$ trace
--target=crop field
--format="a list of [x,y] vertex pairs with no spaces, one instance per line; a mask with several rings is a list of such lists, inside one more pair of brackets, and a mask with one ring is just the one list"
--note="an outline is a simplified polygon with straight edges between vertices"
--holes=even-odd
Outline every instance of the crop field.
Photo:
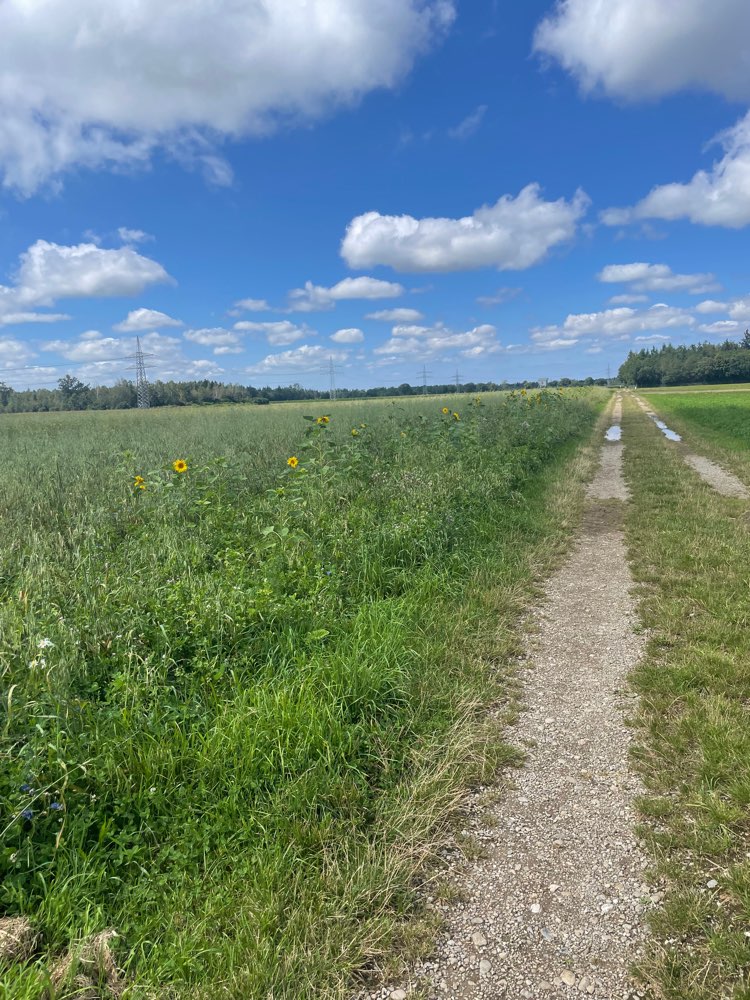
[[20,415],[1,420],[0,667],[3,697],[0,712],[0,915],[28,915],[44,944],[35,961],[10,967],[3,986],[13,1000],[37,1000],[59,957],[76,939],[113,928],[115,954],[134,996],[282,998],[342,995],[351,973],[376,960],[398,936],[414,879],[462,784],[515,754],[479,721],[481,707],[504,696],[503,669],[517,648],[514,627],[539,578],[558,556],[569,532],[558,486],[572,452],[588,435],[607,395],[595,390],[405,402]]

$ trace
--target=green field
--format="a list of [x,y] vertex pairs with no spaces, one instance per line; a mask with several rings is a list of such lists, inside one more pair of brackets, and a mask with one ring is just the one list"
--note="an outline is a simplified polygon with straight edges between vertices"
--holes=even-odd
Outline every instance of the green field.
[[4,996],[38,999],[55,956],[89,933],[116,928],[116,952],[136,996],[282,998],[344,995],[349,975],[392,946],[410,899],[410,881],[440,835],[449,806],[470,776],[513,756],[479,709],[504,695],[504,668],[517,648],[514,627],[536,584],[567,542],[581,489],[560,486],[572,452],[589,433],[607,393],[571,391],[488,398],[369,403],[10,416],[0,421],[4,466],[0,489],[3,541],[0,569],[1,764],[0,914],[29,916],[44,941],[39,959],[5,973]]

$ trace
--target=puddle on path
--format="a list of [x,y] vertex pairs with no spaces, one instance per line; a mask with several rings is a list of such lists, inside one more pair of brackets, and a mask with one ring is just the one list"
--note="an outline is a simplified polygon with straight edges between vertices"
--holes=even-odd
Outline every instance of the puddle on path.
[[620,441],[622,436],[622,432],[620,424],[615,424],[608,429],[605,435],[605,440],[612,442]]
[[680,442],[682,439],[680,435],[670,429],[663,421],[658,418],[656,414],[650,411],[647,411],[648,416],[652,419],[662,432],[667,439],[671,441]]

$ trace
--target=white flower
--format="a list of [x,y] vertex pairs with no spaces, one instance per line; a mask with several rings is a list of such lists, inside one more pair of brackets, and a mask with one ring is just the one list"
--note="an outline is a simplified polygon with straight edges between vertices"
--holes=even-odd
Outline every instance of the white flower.
[[54,646],[54,643],[50,639],[45,637],[40,640],[37,645],[40,650],[50,648]]

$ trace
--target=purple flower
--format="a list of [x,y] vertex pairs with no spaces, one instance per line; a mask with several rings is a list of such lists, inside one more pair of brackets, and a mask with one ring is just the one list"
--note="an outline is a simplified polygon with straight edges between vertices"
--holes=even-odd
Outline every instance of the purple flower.
[[56,811],[60,811],[63,809],[63,805],[58,802],[55,801],[50,804],[50,809]]
[[27,808],[22,811],[21,815],[24,819],[28,820],[32,819],[34,814],[32,809]]
[[31,791],[31,787],[32,786],[27,783],[25,783],[20,786],[20,791],[24,792],[28,792]]

